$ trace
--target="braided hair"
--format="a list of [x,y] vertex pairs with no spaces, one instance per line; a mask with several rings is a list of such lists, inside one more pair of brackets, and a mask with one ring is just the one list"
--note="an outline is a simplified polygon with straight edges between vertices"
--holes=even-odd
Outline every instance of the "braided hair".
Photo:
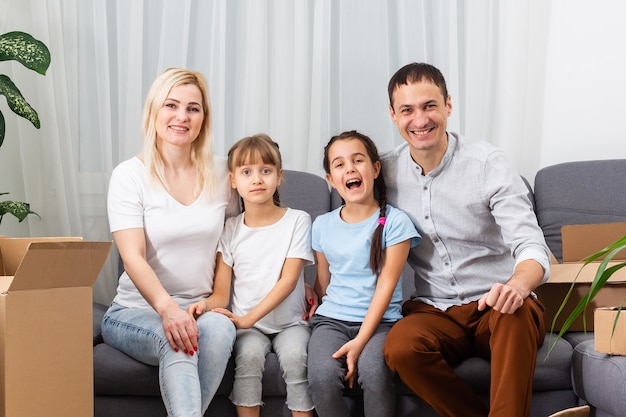
[[[386,187],[383,175],[382,169],[374,182],[374,198],[378,201],[380,209],[378,224],[372,235],[372,240],[370,252],[370,267],[374,274],[378,275],[384,261],[383,235],[383,231],[386,219],[387,198],[386,193]],[[372,163],[381,162],[376,145],[369,137],[355,130],[351,130],[332,137],[324,148],[323,166],[326,173],[330,175],[330,168],[329,151],[331,146],[336,142],[342,140],[350,140],[354,139],[362,142]]]

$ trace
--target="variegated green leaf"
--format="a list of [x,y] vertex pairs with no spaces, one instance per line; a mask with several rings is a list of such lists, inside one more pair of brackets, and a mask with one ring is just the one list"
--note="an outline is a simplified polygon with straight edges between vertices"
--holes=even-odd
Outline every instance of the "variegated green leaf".
[[40,123],[37,112],[32,108],[22,95],[18,88],[15,85],[10,78],[3,74],[0,77],[0,94],[6,96],[7,102],[12,111],[18,115],[25,118],[30,121],[36,128],[40,129]]
[[0,204],[0,220],[6,213],[11,214],[17,218],[21,222],[30,214],[34,214],[38,216],[38,214],[30,210],[30,206],[28,203],[11,201],[2,201]]
[[26,33],[22,32],[11,32],[0,35],[0,61],[15,60],[21,63],[26,67],[43,75],[45,74],[50,64],[51,57],[48,49],[45,44]]

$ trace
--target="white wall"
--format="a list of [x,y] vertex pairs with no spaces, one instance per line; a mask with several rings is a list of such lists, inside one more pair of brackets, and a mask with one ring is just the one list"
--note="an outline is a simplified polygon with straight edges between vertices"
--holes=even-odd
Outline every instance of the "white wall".
[[600,159],[626,158],[626,133],[623,126],[626,116],[626,26],[623,21],[626,16],[626,2],[606,0],[597,1],[569,0],[554,1],[551,20],[548,50],[542,137],[540,155],[542,167],[568,161]]

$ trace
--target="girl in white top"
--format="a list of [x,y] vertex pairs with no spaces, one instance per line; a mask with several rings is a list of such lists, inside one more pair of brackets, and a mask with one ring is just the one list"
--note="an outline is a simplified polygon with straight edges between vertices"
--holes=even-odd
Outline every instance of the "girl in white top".
[[[212,309],[230,318],[237,328],[237,339],[235,343],[235,378],[230,399],[236,406],[238,417],[259,416],[262,403],[262,378],[266,355],[273,349],[277,354],[287,389],[287,405],[294,417],[313,417],[313,403],[308,391],[307,368],[307,348],[310,332],[307,322],[303,318],[307,313],[303,268],[313,262],[313,253],[310,245],[311,217],[304,211],[281,207],[277,188],[281,182],[282,166],[278,145],[265,135],[259,134],[239,140],[229,151],[228,162],[232,187],[236,188],[243,201],[244,212],[238,216],[227,220],[218,248],[215,280],[223,281],[233,279],[232,311],[221,308]],[[213,307],[208,303],[199,302],[189,306],[188,311],[199,318]]]
[[169,416],[203,416],[220,384],[235,340],[235,327],[222,314],[210,313],[196,319],[185,311],[189,304],[209,297],[213,306],[226,306],[228,302],[229,284],[222,290],[213,275],[216,249],[226,216],[238,214],[237,199],[231,200],[225,161],[213,157],[209,99],[205,81],[200,73],[182,69],[172,68],[163,72],[154,82],[148,94],[144,108],[143,123],[144,146],[141,154],[119,164],[111,175],[108,196],[108,212],[111,231],[124,264],[124,273],[120,276],[117,294],[103,319],[102,330],[104,342],[141,362],[159,367],[159,379],[163,400]]

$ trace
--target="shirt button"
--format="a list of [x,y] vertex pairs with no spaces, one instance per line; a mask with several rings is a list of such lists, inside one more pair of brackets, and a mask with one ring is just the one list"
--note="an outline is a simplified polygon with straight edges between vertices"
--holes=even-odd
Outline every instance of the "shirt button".
[[425,218],[427,221],[429,219],[429,215],[426,215]]

